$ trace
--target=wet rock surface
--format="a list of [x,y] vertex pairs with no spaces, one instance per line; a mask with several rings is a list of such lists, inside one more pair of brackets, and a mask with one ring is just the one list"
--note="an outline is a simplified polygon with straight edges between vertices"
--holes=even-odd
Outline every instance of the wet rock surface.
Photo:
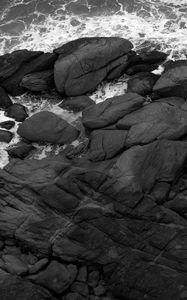
[[[187,205],[186,201],[187,185],[187,111],[186,96],[182,93],[171,94],[169,89],[154,89],[166,81],[168,71],[175,77],[176,90],[184,91],[185,73],[181,71],[187,62],[172,62],[165,66],[165,70],[159,79],[152,73],[141,73],[129,78],[128,85],[129,89],[126,94],[110,98],[101,103],[93,104],[91,99],[86,95],[78,97],[80,92],[90,90],[88,83],[94,87],[105,78],[97,74],[104,68],[109,80],[124,72],[129,73],[130,67],[133,74],[140,72],[139,65],[151,68],[166,59],[166,54],[157,51],[137,53],[131,52],[131,44],[122,39],[85,38],[68,43],[55,50],[59,58],[55,68],[62,64],[65,72],[58,82],[67,94],[72,90],[75,97],[66,98],[60,107],[71,110],[82,111],[81,135],[79,130],[55,114],[46,111],[33,114],[19,125],[18,133],[24,140],[8,150],[12,157],[8,165],[0,171],[0,293],[2,300],[29,299],[44,300],[136,300],[184,300],[187,296],[187,273],[186,253]],[[4,56],[2,60],[2,82],[15,74],[24,74],[23,78],[30,79],[36,78],[36,72],[46,72],[33,66],[33,73],[22,72],[33,61],[32,55],[39,59],[42,53],[28,53],[23,50],[22,60],[16,65],[20,52],[7,56],[7,76],[4,67]],[[33,148],[31,142],[48,143],[65,145],[64,149],[58,154],[40,160],[32,158],[28,155]],[[75,89],[72,80],[79,81],[77,74],[81,74],[80,91]],[[10,131],[1,130],[3,134],[12,135]],[[65,86],[61,85],[61,79],[65,80]],[[79,137],[79,143],[71,144]],[[89,67],[85,73],[85,62]],[[122,46],[116,51],[118,43]],[[94,74],[97,80],[91,80]],[[79,62],[83,63],[81,70]]]

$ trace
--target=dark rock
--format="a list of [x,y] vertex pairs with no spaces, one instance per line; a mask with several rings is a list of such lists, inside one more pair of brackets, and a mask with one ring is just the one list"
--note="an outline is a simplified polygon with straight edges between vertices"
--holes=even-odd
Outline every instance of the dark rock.
[[5,109],[12,105],[13,104],[10,98],[6,92],[1,86],[0,88],[0,108]]
[[75,292],[80,294],[84,296],[88,296],[89,295],[89,291],[87,283],[83,282],[81,282],[75,281],[71,286],[71,288],[70,288],[72,292]]
[[86,282],[87,280],[87,267],[86,266],[82,266],[79,270],[78,272],[77,279],[78,281],[82,282]]
[[3,142],[8,143],[12,140],[13,136],[13,133],[6,130],[1,130],[0,128],[0,142]]
[[100,274],[98,270],[97,270],[90,272],[88,277],[88,281],[89,287],[90,285],[93,289],[94,288],[98,285],[100,278]]
[[137,64],[139,65],[135,65],[128,68],[125,72],[127,75],[135,75],[136,73],[145,72],[150,72],[158,68],[158,65],[154,64],[148,65],[150,64]]
[[44,258],[40,260],[36,262],[36,263],[29,267],[29,272],[30,274],[34,274],[37,273],[47,265],[49,261],[47,258]]
[[32,74],[25,75],[22,79],[20,83],[20,86],[34,92],[38,92],[48,90],[52,90],[50,89],[54,88],[54,71],[52,70],[47,70],[45,71],[32,73]]
[[89,298],[86,298],[78,293],[69,293],[63,297],[62,300],[86,300]]
[[[187,267],[186,258],[186,217],[184,200],[187,190],[187,170],[185,166],[187,158],[187,142],[179,141],[158,140],[147,145],[141,146],[134,146],[113,159],[102,162],[91,162],[84,159],[78,159],[70,161],[59,155],[49,159],[40,160],[28,159],[23,161],[18,159],[12,160],[5,168],[0,170],[0,180],[1,186],[0,195],[0,239],[15,241],[18,247],[34,254],[41,259],[49,256],[51,261],[48,267],[37,274],[28,277],[36,284],[32,283],[25,278],[10,280],[10,275],[0,270],[0,284],[1,296],[3,300],[12,299],[53,299],[41,286],[46,286],[59,299],[81,299],[78,293],[70,293],[70,287],[77,278],[77,269],[74,265],[82,266],[87,265],[90,289],[98,286],[104,280],[106,288],[114,299],[123,299],[125,294],[126,299],[143,299],[147,298],[159,300],[184,299],[187,291],[186,272]],[[39,192],[48,188],[48,186],[53,186],[65,193],[59,199],[58,205],[72,195],[78,202],[77,208],[66,212],[55,207],[56,190],[48,196],[53,206],[47,205]],[[70,272],[69,265],[70,261],[74,264]]]
[[111,63],[111,70],[107,75],[106,80],[110,81],[118,78],[124,74],[126,70],[132,63],[132,61],[135,55],[135,53],[134,51],[130,51],[129,53],[121,57],[117,60],[114,63],[113,68]]
[[174,96],[181,97],[185,98],[187,94],[187,60],[183,60],[185,61],[178,61],[174,62],[168,66],[160,78],[155,84],[153,88],[153,90],[157,93],[162,96]]
[[53,68],[54,63],[57,57],[55,54],[49,53],[44,53],[28,62],[24,64],[10,77],[3,81],[2,85],[8,93],[14,96],[17,96],[23,94],[26,90],[26,89],[20,86],[20,84],[24,76],[25,76],[32,73],[44,71]]
[[75,52],[85,45],[89,45],[91,43],[96,44],[94,43],[100,42],[104,40],[109,40],[112,38],[100,37],[86,37],[78,39],[69,42],[63,45],[58,48],[54,49],[54,52],[57,54],[63,56],[61,57],[65,57]]
[[154,85],[158,79],[159,77],[159,76],[152,73],[146,72],[140,72],[142,73],[138,73],[130,78],[127,83],[127,92],[133,92],[143,96],[147,95],[151,93]]
[[7,151],[9,155],[10,156],[14,158],[18,158],[23,159],[28,156],[29,153],[34,149],[36,148],[31,144],[26,143],[22,142],[21,142],[17,144],[12,147],[7,149]]
[[160,51],[154,50],[152,51],[142,51],[139,55],[143,63],[151,64],[155,64],[160,63],[166,60],[166,59],[168,55],[165,53]]
[[126,139],[126,146],[130,147],[133,145],[141,144],[140,145],[149,143],[156,139],[170,139],[174,140],[179,139],[187,133],[187,111],[183,109],[177,105],[172,105],[164,100],[163,103],[160,99],[160,101],[156,101],[149,104],[136,111],[125,116],[117,122],[117,128],[121,129],[129,129],[128,135]]
[[98,286],[94,288],[94,291],[95,295],[100,296],[104,295],[106,292],[106,290],[104,286],[102,285],[98,285]]
[[10,120],[11,121],[4,121],[0,123],[0,127],[3,128],[8,129],[8,130],[15,126],[15,122]]
[[33,281],[40,285],[45,287],[50,290],[58,294],[60,294],[67,290],[72,283],[75,279],[76,278],[77,270],[76,266],[71,264],[67,265],[62,264],[56,261],[52,261],[45,270],[41,271],[37,276],[36,274],[34,278],[33,276]]
[[144,102],[144,98],[137,94],[133,93],[129,93],[124,95],[111,98],[108,99],[101,103],[99,103],[93,106],[89,107],[83,111],[83,115],[82,120],[84,126],[88,128],[93,129],[101,128],[107,126],[116,122],[124,116],[135,110],[136,110],[142,106]]
[[1,289],[1,300],[18,300],[16,299],[29,300],[33,299],[36,300],[55,300],[56,298],[51,295],[47,290],[39,286],[35,285],[29,281],[25,280],[21,280],[20,278],[13,276],[1,274],[3,273],[1,271],[0,291]]
[[[127,40],[121,38],[114,37],[110,38],[89,38],[77,40],[67,44],[61,47],[60,52],[61,54],[55,64],[54,74],[55,82],[56,87],[59,93],[68,95],[69,96],[77,96],[82,95],[88,92],[92,92],[97,86],[101,82],[106,78],[108,73],[117,66],[121,64],[121,61],[118,61],[119,58],[127,54],[132,48],[132,44]],[[69,48],[71,44],[72,48]]]
[[27,114],[25,106],[22,106],[24,105],[17,103],[15,103],[13,104],[7,108],[5,113],[7,114],[5,115],[11,118],[13,118],[18,122],[23,122],[28,116],[28,114]]
[[17,257],[13,255],[7,254],[8,255],[3,255],[2,258],[4,262],[4,267],[6,271],[14,275],[25,275],[28,271],[28,266],[21,260]]
[[0,56],[0,82],[1,82],[10,77],[20,68],[26,63],[30,62],[31,61],[39,56],[44,53],[41,51],[29,51],[25,49],[21,49],[23,50],[18,50],[11,53],[6,54],[2,56]]
[[31,116],[31,117],[27,119],[19,126],[18,130],[18,134],[22,137],[26,139],[31,142],[42,142],[58,144],[64,145],[62,144],[70,143],[75,140],[78,136],[79,135],[79,131],[74,127],[53,113],[47,111],[43,111],[35,114]]
[[81,96],[75,97],[71,97],[67,98],[59,105],[62,109],[65,109],[76,112],[83,111],[83,110],[91,105],[94,105],[95,103],[91,98],[85,95]]
[[98,161],[108,159],[113,157],[123,150],[125,147],[125,143],[128,131],[124,130],[95,130],[91,133],[90,138],[90,142],[88,155],[88,159],[89,159],[93,161]]

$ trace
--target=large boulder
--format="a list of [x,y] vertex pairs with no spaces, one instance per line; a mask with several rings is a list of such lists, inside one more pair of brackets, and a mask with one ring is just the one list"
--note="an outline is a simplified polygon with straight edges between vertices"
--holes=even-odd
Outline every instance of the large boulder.
[[133,46],[128,40],[120,38],[114,37],[109,38],[89,38],[78,40],[71,42],[72,47],[71,49],[69,44],[62,46],[58,52],[61,54],[55,64],[54,74],[55,82],[56,87],[59,93],[68,95],[69,96],[76,96],[84,94],[88,92],[92,92],[97,86],[100,83],[106,78],[108,73],[113,69],[122,64],[120,58],[127,55],[129,53]]
[[[116,127],[121,130],[129,128],[127,139],[126,137],[126,146],[130,147],[133,145],[141,144],[140,145],[149,143],[157,139],[168,139],[175,140],[179,139],[187,134],[187,110],[183,109],[183,105],[181,106],[180,98],[170,98],[167,100],[161,99],[160,101],[156,101],[149,104],[125,116],[118,121]],[[179,101],[178,106],[175,102]]]
[[135,93],[128,93],[123,95],[110,98],[104,101],[93,106],[89,107],[83,111],[83,115],[82,120],[84,126],[91,129],[95,129],[102,128],[115,123],[126,115],[142,107],[142,106],[145,101],[145,99],[141,96]]
[[153,90],[157,93],[162,96],[173,96],[182,97],[186,98],[187,92],[187,60],[181,60],[174,62],[173,62],[169,64],[164,72],[161,76],[159,80],[154,84]]
[[70,143],[76,139],[79,135],[79,131],[74,127],[64,120],[53,113],[48,111],[45,111],[34,114],[31,117],[27,119],[19,126],[18,130],[18,134],[22,137],[32,142],[43,142],[64,145],[62,144]]

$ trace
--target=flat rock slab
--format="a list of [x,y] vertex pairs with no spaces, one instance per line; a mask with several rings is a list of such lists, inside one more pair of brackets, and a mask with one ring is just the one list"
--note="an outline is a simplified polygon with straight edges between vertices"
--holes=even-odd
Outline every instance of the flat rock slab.
[[[55,64],[54,71],[55,84],[58,92],[62,94],[66,94],[68,96],[77,96],[82,95],[88,92],[92,92],[107,76],[110,71],[122,63],[119,60],[116,65],[114,61],[125,55],[132,49],[133,45],[128,40],[120,38],[114,37],[109,38],[92,38],[82,39],[74,41],[69,44],[62,46],[58,52],[62,53],[59,57]],[[72,48],[69,47],[71,43]]]
[[42,142],[62,145],[68,143],[70,143],[76,139],[79,135],[79,131],[74,127],[67,122],[56,115],[52,113],[47,111],[43,111],[35,114],[26,120],[19,126],[18,130],[18,134],[22,137],[26,139],[31,142]]

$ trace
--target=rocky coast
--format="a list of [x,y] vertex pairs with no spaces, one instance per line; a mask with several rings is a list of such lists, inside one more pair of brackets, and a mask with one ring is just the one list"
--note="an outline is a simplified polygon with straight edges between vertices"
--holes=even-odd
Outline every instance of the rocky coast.
[[[93,37],[74,40],[47,54],[41,51],[19,50],[0,56],[0,107],[11,120],[0,123],[0,142],[9,143],[14,136],[10,130],[18,122],[17,132],[20,137],[20,142],[7,149],[10,159],[9,163],[0,171],[0,300],[131,300],[187,300],[187,107],[187,60],[169,60],[165,52],[143,49],[139,52],[133,51],[133,44],[127,39],[115,37]],[[25,106],[12,101],[12,97],[24,94],[40,95],[44,92],[63,99],[58,108],[81,113],[81,117],[75,126],[50,111],[42,111],[29,116]],[[104,81],[114,81],[122,76],[127,76],[127,91],[122,95],[109,98],[97,104],[90,98],[90,94]],[[58,154],[38,160],[31,157],[35,150],[34,143],[66,146]],[[153,72],[162,66],[162,73]]]

